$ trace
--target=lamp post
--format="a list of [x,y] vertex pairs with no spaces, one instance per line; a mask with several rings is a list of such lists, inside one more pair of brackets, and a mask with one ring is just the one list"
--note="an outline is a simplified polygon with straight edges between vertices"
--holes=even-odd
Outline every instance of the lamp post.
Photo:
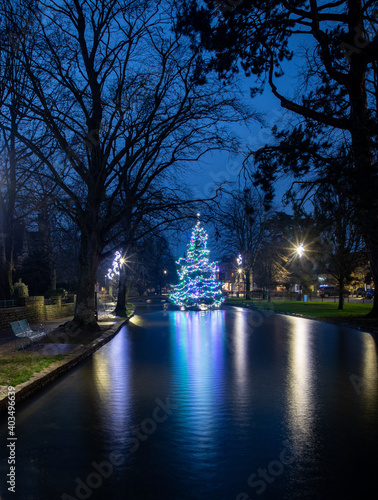
[[[297,246],[296,251],[296,252],[299,258],[300,258],[304,255],[305,249],[303,243],[301,243]],[[302,277],[300,277],[300,288],[298,297],[298,301],[302,299]]]
[[238,297],[240,294],[240,283],[241,285],[241,290],[243,293],[243,283],[242,278],[243,280],[242,273],[243,272],[241,268],[238,269],[239,278],[238,283],[239,283],[238,290]]
[[126,316],[127,285],[126,282],[126,266],[127,260],[120,251],[116,251],[114,257],[112,264],[112,268],[108,269],[108,276],[109,280],[113,281],[118,276],[118,293],[116,307],[114,312],[118,316]]
[[[162,294],[162,290],[163,288],[166,284],[166,279],[168,272],[165,268],[163,271],[163,285],[159,276],[159,283],[160,290],[159,291],[161,296]],[[160,276],[162,275],[158,275]]]
[[98,320],[98,301],[99,285],[97,282],[95,285],[95,295],[94,299],[95,311],[95,318],[97,322]]
[[238,287],[237,296],[239,299],[240,291],[240,282],[242,278],[242,265],[243,261],[242,256],[243,255],[239,254],[236,260],[237,260],[238,270],[239,277],[238,280]]

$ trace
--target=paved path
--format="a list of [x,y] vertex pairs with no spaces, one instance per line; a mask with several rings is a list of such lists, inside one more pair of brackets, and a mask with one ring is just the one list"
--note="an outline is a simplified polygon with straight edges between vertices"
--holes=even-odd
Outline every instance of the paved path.
[[[25,352],[34,352],[40,354],[67,354],[63,360],[54,362],[42,371],[35,374],[26,382],[17,385],[15,393],[17,402],[31,395],[64,373],[98,349],[113,338],[128,319],[124,319],[116,321],[114,318],[99,318],[99,323],[103,330],[101,335],[87,344],[63,344],[47,343],[41,346],[32,346],[25,349]],[[21,356],[25,353],[21,350],[15,350],[14,334],[10,332],[1,335],[0,354],[0,359],[6,355]],[[61,318],[61,319],[46,321],[42,323],[45,330],[51,334],[61,325],[73,318]],[[7,407],[7,386],[0,386],[0,413],[5,412]],[[35,327],[39,325],[30,325]]]
[[[9,330],[4,331],[0,332],[0,357],[2,357],[17,354],[16,345],[17,347],[16,340],[17,340],[10,327]],[[33,330],[39,331],[43,331],[47,333],[50,333],[66,322],[72,319],[72,317],[63,318],[48,320],[37,323],[33,323],[30,325]],[[38,346],[32,346],[27,349],[34,352]],[[38,353],[42,353],[39,347]],[[63,347],[66,344],[62,344]]]
[[[34,352],[41,354],[65,354],[75,349],[75,347],[79,344],[56,343],[43,344],[43,339],[40,344],[28,346],[25,351]],[[0,332],[0,358],[5,356],[21,354],[23,349],[17,350],[16,347],[20,347],[18,342],[16,345],[16,338],[10,327],[9,330],[3,331]],[[48,334],[52,333],[65,323],[73,319],[71,317],[64,318],[59,318],[36,323],[31,323],[30,325],[33,330],[46,332]],[[99,317],[99,326],[111,328],[116,323],[114,318],[103,315]],[[53,345],[55,349],[51,349]]]

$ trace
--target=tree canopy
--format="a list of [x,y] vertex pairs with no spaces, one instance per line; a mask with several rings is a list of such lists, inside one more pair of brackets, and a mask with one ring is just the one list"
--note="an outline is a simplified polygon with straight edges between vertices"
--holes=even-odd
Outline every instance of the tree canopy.
[[[261,184],[272,200],[272,184],[283,171],[294,175],[296,185],[307,193],[320,184],[336,185],[339,181],[339,166],[343,164],[344,190],[354,205],[356,222],[367,247],[374,281],[378,283],[378,200],[376,196],[378,184],[377,142],[378,120],[377,108],[378,100],[377,70],[378,64],[378,13],[375,9],[376,3],[370,0],[343,0],[332,2],[317,0],[282,0],[264,1],[246,0],[222,11],[209,0],[181,4],[176,30],[189,36],[193,47],[200,45],[203,51],[203,74],[215,68],[224,81],[230,80],[234,74],[243,71],[252,81],[251,95],[256,98],[267,86],[284,109],[294,114],[293,126],[274,129],[275,142],[250,153],[250,159],[258,168],[255,180]],[[299,70],[293,93],[285,86],[285,72],[295,64]],[[378,302],[375,300],[372,314],[378,315]]]
[[[71,218],[80,231],[78,295],[74,321],[79,327],[96,328],[94,312],[94,289],[97,268],[105,252],[123,231],[131,219],[136,220],[147,213],[163,213],[182,205],[184,201],[175,187],[179,174],[209,151],[220,149],[233,150],[238,145],[226,129],[226,124],[248,116],[233,94],[223,88],[214,76],[206,82],[198,82],[198,57],[188,50],[184,37],[172,32],[172,12],[168,2],[145,2],[113,0],[109,2],[58,0],[37,0],[33,2],[20,0],[13,5],[3,1],[2,16],[7,43],[3,50],[12,52],[26,87],[19,93],[16,79],[9,82],[17,96],[22,112],[15,136],[41,163],[38,174],[57,188],[56,199],[60,209]],[[2,107],[0,117],[2,129],[9,131],[12,125]],[[144,212],[138,213],[142,205]]]

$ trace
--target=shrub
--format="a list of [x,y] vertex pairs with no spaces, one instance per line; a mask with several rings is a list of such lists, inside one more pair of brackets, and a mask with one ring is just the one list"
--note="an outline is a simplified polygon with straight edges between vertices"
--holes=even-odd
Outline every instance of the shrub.
[[62,298],[66,298],[68,295],[68,291],[63,288],[58,288],[54,290],[50,290],[46,291],[44,295],[46,299],[48,299],[54,297],[61,296]]
[[13,286],[13,294],[15,298],[29,297],[29,293],[28,286],[24,283],[23,283],[21,278],[19,278],[18,282],[16,282]]

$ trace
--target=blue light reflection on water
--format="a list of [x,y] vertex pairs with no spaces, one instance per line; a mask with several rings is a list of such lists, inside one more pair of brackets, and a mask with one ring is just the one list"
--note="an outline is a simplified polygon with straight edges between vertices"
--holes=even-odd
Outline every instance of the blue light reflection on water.
[[108,452],[112,451],[122,453],[124,449],[123,445],[127,442],[127,438],[133,417],[133,391],[131,378],[130,341],[128,335],[118,335],[115,339],[106,346],[106,349],[102,349],[93,356],[93,381],[99,403],[99,424],[102,430],[102,437],[104,444],[104,449],[108,445]]
[[190,462],[190,468],[200,471],[212,469],[213,474],[216,470],[217,458],[219,454],[218,424],[224,410],[223,390],[224,370],[224,311],[212,311],[215,313],[199,312],[177,312],[173,314],[171,325],[173,396],[177,402],[179,409],[177,419],[177,434],[180,440],[180,448],[186,462]]
[[[50,388],[17,409],[17,430],[19,437],[18,479],[20,498],[40,499],[60,498],[63,492],[74,495],[76,477],[84,479],[93,470],[91,463],[108,459],[111,452],[116,451],[124,460],[89,498],[176,500],[219,499],[255,498],[274,499],[349,499],[360,497],[361,485],[368,487],[378,464],[376,453],[378,446],[378,386],[376,341],[368,334],[304,319],[273,315],[267,318],[259,313],[234,308],[208,312],[156,312],[138,315],[108,344]],[[260,498],[254,478],[273,463],[271,470],[278,474],[265,482],[266,488]],[[152,422],[158,402],[171,402],[173,409],[164,422]],[[283,465],[279,463],[286,442],[295,461]],[[136,432],[152,429],[150,434],[143,433],[136,446]],[[1,475],[7,465],[1,460]]]

